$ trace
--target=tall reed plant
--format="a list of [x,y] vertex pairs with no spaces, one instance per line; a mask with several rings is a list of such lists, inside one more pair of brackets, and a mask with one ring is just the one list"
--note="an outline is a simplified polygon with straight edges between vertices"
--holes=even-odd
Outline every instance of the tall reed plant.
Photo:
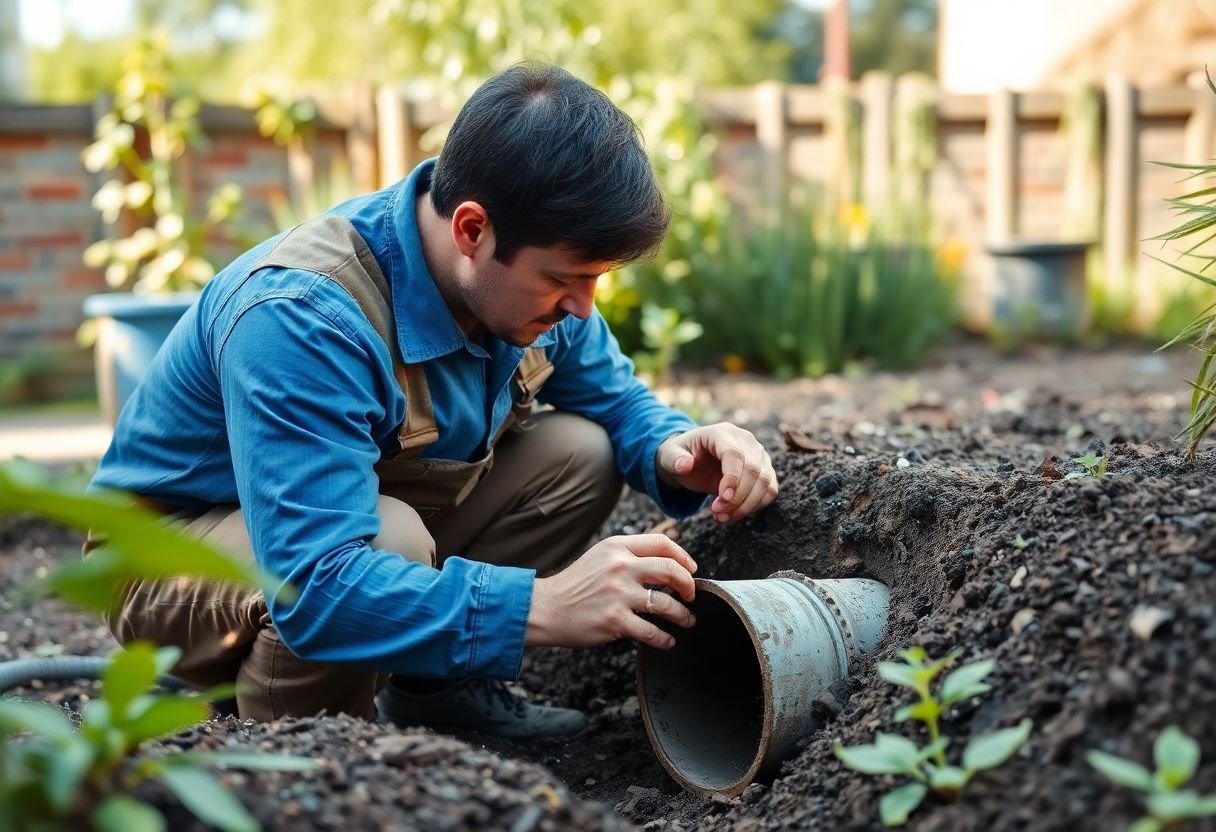
[[[1161,163],[1187,172],[1186,180],[1198,180],[1204,185],[1168,202],[1182,220],[1177,227],[1153,239],[1171,242],[1185,239],[1194,243],[1180,253],[1180,261],[1166,264],[1202,284],[1201,291],[1216,288],[1216,277],[1210,273],[1216,261],[1216,253],[1211,244],[1216,238],[1216,185],[1211,184],[1216,175],[1216,160],[1196,164]],[[1192,390],[1188,423],[1180,434],[1188,439],[1187,456],[1193,459],[1201,442],[1216,422],[1216,302],[1204,305],[1162,349],[1184,342],[1190,343],[1202,356],[1196,377],[1190,384]],[[1206,84],[1215,95],[1216,87],[1209,76]]]
[[934,247],[925,222],[871,220],[857,207],[830,220],[808,206],[791,206],[782,219],[766,224],[738,225],[723,238],[724,255],[719,267],[696,273],[698,305],[696,317],[703,324],[705,335],[690,346],[689,353],[716,363],[724,356],[734,356],[754,368],[782,376],[819,375],[841,370],[849,361],[867,359],[884,369],[915,367],[955,324],[957,313],[958,260],[949,247]]

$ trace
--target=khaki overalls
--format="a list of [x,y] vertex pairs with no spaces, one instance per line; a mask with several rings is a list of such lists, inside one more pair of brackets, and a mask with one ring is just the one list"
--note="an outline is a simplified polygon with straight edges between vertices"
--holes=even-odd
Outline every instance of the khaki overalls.
[[[450,554],[492,563],[535,568],[544,574],[581,553],[617,501],[622,485],[606,432],[596,424],[574,415],[552,411],[531,415],[535,393],[554,368],[540,348],[527,351],[514,378],[513,409],[494,437],[484,458],[474,462],[420,458],[421,451],[440,437],[422,364],[404,364],[397,341],[389,287],[367,245],[345,218],[320,217],[293,230],[256,266],[304,269],[332,278],[352,295],[390,351],[395,376],[405,395],[408,410],[398,433],[400,454],[378,461],[380,531],[370,545],[437,567]],[[371,718],[374,695],[388,676],[347,666],[305,661],[292,654],[280,640],[260,591],[209,581],[133,581],[106,618],[112,632],[121,643],[143,638],[180,647],[184,653],[173,674],[201,686],[237,681],[239,716],[265,721],[287,716],[309,716],[324,710]],[[167,519],[235,556],[254,559],[240,506],[222,505],[203,511],[168,512]],[[402,627],[409,627],[408,611],[402,610]],[[85,553],[102,543],[90,538]],[[145,498],[143,504],[171,510]]]

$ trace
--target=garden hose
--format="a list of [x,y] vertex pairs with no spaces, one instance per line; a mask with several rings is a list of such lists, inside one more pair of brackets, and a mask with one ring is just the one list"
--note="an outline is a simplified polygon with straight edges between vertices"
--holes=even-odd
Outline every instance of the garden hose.
[[[100,680],[110,658],[94,656],[58,656],[47,658],[27,658],[0,662],[0,694],[18,686],[25,685],[35,680],[54,681]],[[195,689],[192,685],[170,675],[164,675],[157,681],[160,686],[170,690]]]

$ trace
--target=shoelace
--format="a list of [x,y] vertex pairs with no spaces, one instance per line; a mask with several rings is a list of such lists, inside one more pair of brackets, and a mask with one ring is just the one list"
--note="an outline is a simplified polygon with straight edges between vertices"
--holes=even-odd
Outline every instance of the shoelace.
[[526,714],[527,704],[523,698],[511,692],[505,683],[500,681],[487,679],[471,679],[468,684],[469,689],[475,693],[480,693],[488,704],[493,705],[496,700],[508,709],[513,710],[516,716],[522,717]]

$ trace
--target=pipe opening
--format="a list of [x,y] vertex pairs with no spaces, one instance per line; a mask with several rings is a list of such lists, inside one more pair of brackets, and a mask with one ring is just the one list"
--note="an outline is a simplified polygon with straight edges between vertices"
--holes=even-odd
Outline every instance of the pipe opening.
[[691,606],[698,624],[689,631],[663,622],[659,623],[676,637],[676,646],[667,652],[644,647],[639,652],[640,705],[652,739],[658,738],[656,748],[666,761],[669,771],[679,772],[686,785],[709,792],[724,792],[739,783],[759,760],[765,708],[764,685],[755,645],[740,615],[722,598],[702,589]]

